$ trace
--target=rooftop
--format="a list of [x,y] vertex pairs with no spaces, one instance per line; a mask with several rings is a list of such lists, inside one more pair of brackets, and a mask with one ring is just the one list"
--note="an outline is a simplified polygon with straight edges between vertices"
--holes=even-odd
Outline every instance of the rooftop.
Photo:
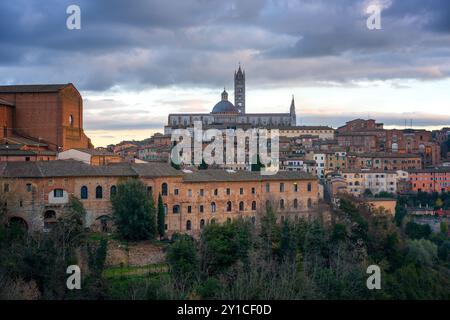
[[26,93],[49,92],[57,92],[70,84],[37,84],[33,85],[8,85],[0,86],[0,93]]

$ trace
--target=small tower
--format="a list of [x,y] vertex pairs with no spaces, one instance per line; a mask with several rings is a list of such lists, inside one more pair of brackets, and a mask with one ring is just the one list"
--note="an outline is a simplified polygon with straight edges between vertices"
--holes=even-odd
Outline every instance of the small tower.
[[235,106],[239,111],[240,113],[245,114],[245,71],[242,71],[240,64],[239,63],[239,67],[237,71],[235,71],[234,78],[234,88]]
[[295,106],[294,95],[292,95],[292,99],[290,107],[290,112],[291,124],[292,126],[296,126],[296,113]]

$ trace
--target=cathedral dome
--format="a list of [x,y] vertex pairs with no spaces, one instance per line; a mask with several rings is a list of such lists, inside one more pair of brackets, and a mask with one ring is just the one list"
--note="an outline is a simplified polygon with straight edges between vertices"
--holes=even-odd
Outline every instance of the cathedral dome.
[[239,114],[239,110],[230,102],[228,100],[228,93],[224,90],[222,93],[222,100],[215,105],[212,111],[212,113],[214,113]]

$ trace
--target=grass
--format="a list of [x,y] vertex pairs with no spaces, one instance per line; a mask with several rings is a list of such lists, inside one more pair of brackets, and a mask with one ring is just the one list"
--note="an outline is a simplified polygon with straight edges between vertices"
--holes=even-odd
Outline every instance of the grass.
[[136,276],[149,276],[147,275],[166,273],[168,272],[168,265],[164,263],[154,264],[143,266],[133,266],[113,267],[105,269],[103,274],[105,278],[129,277]]

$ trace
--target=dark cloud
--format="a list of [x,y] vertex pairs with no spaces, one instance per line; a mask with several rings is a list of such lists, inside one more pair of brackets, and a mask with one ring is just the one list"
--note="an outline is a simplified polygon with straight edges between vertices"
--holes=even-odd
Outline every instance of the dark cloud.
[[[217,86],[230,85],[232,71],[241,60],[255,84],[266,85],[276,81],[281,85],[288,83],[325,82],[349,83],[356,80],[366,79],[370,80],[407,78],[418,79],[441,79],[450,76],[450,2],[445,0],[391,0],[382,12],[382,31],[369,31],[365,26],[367,17],[365,7],[370,1],[343,0],[339,1],[309,0],[246,0],[242,1],[198,0],[133,1],[111,0],[106,1],[70,0],[26,1],[3,1],[0,5],[0,83],[74,82],[81,90],[102,91],[116,86],[136,90],[158,86]],[[74,2],[81,7],[82,30],[66,30],[66,7]]]

